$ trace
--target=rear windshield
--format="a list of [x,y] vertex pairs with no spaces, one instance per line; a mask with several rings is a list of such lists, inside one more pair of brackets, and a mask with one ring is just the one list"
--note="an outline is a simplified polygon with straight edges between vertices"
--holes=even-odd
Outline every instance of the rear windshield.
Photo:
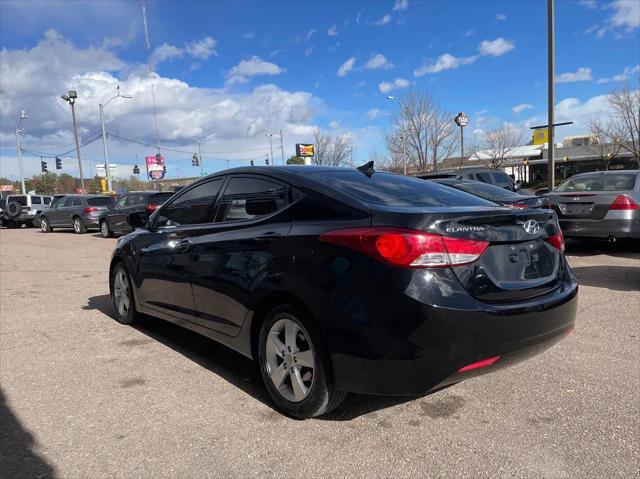
[[13,196],[8,199],[9,202],[16,202],[23,206],[27,206],[27,197],[25,196]]
[[631,190],[635,187],[636,173],[619,173],[617,174],[606,174],[588,175],[572,178],[559,186],[556,190],[562,192],[585,191],[618,191]]
[[494,206],[496,205],[483,199],[431,181],[386,173],[375,173],[369,177],[363,173],[351,171],[328,171],[315,173],[314,178],[353,196],[366,203],[380,205],[410,207],[482,206]]
[[155,194],[150,196],[149,201],[150,204],[154,204],[158,205],[162,204],[172,197],[174,193],[170,192],[166,192],[168,193],[161,193]]
[[503,188],[489,184],[480,182],[464,183],[466,182],[460,182],[458,183],[446,183],[451,186],[486,199],[493,200],[504,200],[519,196],[520,195],[515,195],[509,191]]
[[86,203],[90,206],[108,206],[113,204],[114,202],[113,198],[109,197],[96,197],[92,198],[89,198]]

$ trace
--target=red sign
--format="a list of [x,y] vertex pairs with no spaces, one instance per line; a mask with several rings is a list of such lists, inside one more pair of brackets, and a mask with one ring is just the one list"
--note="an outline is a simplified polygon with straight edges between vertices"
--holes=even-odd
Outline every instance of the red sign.
[[13,191],[13,185],[0,185],[0,191],[6,192],[9,191]]
[[150,180],[159,180],[164,178],[166,169],[165,166],[165,158],[159,155],[152,156],[147,156],[146,159],[147,175]]

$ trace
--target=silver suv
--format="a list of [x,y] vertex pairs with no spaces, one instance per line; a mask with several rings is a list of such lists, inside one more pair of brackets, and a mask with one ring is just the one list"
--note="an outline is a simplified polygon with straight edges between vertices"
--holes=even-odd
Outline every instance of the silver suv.
[[34,195],[28,194],[26,195],[8,195],[6,198],[6,205],[4,206],[3,219],[8,228],[18,228],[23,224],[30,226],[38,226],[38,220],[43,210],[49,206],[53,196],[43,195]]

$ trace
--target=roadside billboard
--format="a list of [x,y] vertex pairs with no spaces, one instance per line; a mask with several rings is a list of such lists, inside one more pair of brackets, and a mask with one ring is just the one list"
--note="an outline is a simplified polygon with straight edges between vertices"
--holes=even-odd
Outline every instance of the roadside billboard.
[[151,180],[159,180],[164,178],[165,172],[165,158],[159,155],[152,156],[146,156],[146,165],[148,178]]
[[296,144],[296,156],[299,157],[311,157],[315,156],[314,145],[315,144]]

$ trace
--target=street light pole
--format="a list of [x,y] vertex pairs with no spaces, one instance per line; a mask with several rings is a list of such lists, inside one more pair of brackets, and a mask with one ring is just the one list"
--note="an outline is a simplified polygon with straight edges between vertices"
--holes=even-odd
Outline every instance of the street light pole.
[[201,177],[204,176],[203,171],[203,160],[201,150],[201,146],[199,142],[198,145],[198,151],[200,167],[200,175]]
[[103,104],[99,104],[100,119],[101,123],[103,146],[105,161],[105,168],[107,183],[107,188],[110,193],[112,190],[112,182],[110,170],[108,151],[108,140],[105,126],[104,113],[104,107],[110,102],[116,98],[122,98],[129,99],[133,97],[129,95],[122,95],[119,90],[119,85],[117,88],[118,90],[117,94],[108,100]]
[[554,0],[547,0],[548,20],[548,123],[548,167],[549,191],[553,191],[555,184],[555,174],[554,155],[555,151],[554,136],[554,47]]
[[61,98],[70,104],[71,108],[74,134],[79,171],[81,187],[82,192],[86,193],[84,184],[84,180],[81,157],[80,148],[77,131],[77,125],[75,111],[75,107],[74,107],[77,97],[77,91],[70,90],[67,95],[62,95]]
[[21,112],[20,117],[16,126],[15,132],[16,136],[17,149],[19,164],[19,168],[21,183],[22,194],[25,195],[26,193],[26,189],[23,170],[22,151],[20,141],[20,133],[23,131],[20,127],[23,120],[27,118],[26,112],[22,109]]
[[273,164],[274,159],[273,155],[273,151],[272,140],[273,134],[270,133],[265,135],[266,136],[269,138],[270,145],[271,159],[271,163]]
[[455,123],[460,127],[461,154],[460,161],[460,166],[464,165],[463,164],[464,152],[464,141],[463,132],[464,128],[468,125],[469,120],[464,112],[460,112],[454,119]]
[[283,138],[282,129],[280,129],[280,134],[281,152],[281,158],[283,166],[285,165],[284,154],[283,142]]
[[393,96],[387,96],[387,99],[395,101],[399,105],[401,112],[401,130],[402,152],[402,157],[404,174],[406,177],[407,173],[406,148],[405,135],[405,116],[404,107],[402,103]]

